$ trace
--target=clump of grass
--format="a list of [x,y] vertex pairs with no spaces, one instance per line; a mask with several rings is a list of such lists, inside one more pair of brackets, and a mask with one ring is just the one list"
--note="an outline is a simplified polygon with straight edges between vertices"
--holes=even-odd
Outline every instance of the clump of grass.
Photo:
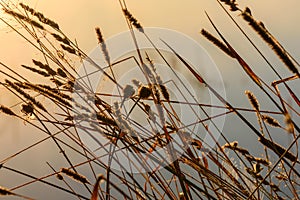
[[[43,60],[32,60],[34,67],[22,65],[22,67],[38,75],[44,84],[36,83],[20,74],[12,67],[8,67],[10,74],[0,71],[7,79],[2,85],[19,98],[21,116],[16,112],[14,106],[0,106],[0,111],[8,115],[20,118],[42,133],[46,133],[47,137],[7,157],[0,161],[0,168],[32,179],[11,189],[0,188],[0,195],[17,195],[11,192],[37,182],[52,187],[56,190],[70,194],[74,198],[95,200],[100,199],[239,199],[259,200],[263,194],[266,199],[296,198],[299,174],[298,150],[292,147],[298,147],[299,129],[297,121],[299,114],[297,109],[286,98],[281,96],[277,84],[285,83],[292,80],[297,81],[298,70],[291,56],[267,30],[263,23],[255,20],[250,9],[241,10],[235,0],[220,0],[228,6],[230,11],[237,11],[268,44],[296,76],[290,77],[273,82],[274,91],[264,80],[256,75],[254,71],[224,37],[210,18],[211,23],[219,34],[221,41],[204,29],[200,30],[202,35],[232,58],[236,59],[241,66],[266,96],[262,97],[259,102],[253,93],[248,90],[244,91],[253,108],[244,108],[235,106],[225,99],[193,67],[174,49],[164,41],[180,64],[187,68],[200,84],[204,84],[208,90],[219,99],[222,105],[203,104],[191,94],[192,102],[187,99],[181,88],[190,92],[188,87],[184,87],[180,81],[170,80],[159,73],[160,67],[150,57],[155,56],[171,69],[176,69],[175,65],[159,50],[138,21],[129,11],[124,1],[119,1],[129,29],[137,28],[153,46],[154,53],[139,48],[139,41],[132,30],[131,35],[136,48],[137,58],[135,53],[119,60],[111,60],[101,29],[95,28],[96,36],[104,57],[103,61],[109,64],[104,70],[65,35],[57,23],[46,17],[40,12],[22,3],[23,14],[4,3],[5,11],[25,30],[24,39],[37,41],[39,46],[32,45],[41,53]],[[53,171],[41,177],[34,177],[34,172],[26,173],[6,166],[7,162],[44,142],[51,138],[59,151],[57,158],[58,163],[67,162],[69,168],[62,167],[58,172],[47,162]],[[88,73],[76,80],[73,76],[78,74],[73,58],[81,61],[85,59],[100,70],[105,79],[109,79],[110,84],[118,88],[118,94],[96,92],[92,91]],[[246,148],[241,140],[230,142],[227,137],[227,132],[214,121],[225,114],[238,116],[237,127],[241,121],[246,125],[242,133],[250,137],[259,137],[252,145],[265,150],[256,155],[251,148]],[[126,61],[134,61],[144,77],[136,77],[131,81],[133,85],[123,84],[115,74],[118,67],[127,66]],[[292,141],[289,146],[284,146],[273,137],[272,131],[284,129],[275,118],[285,117],[286,128]],[[176,106],[190,107],[190,116],[198,120],[186,122],[182,120]],[[91,150],[85,143],[82,131],[100,147]],[[169,88],[169,84],[177,88],[185,101],[177,101]],[[213,116],[206,111],[207,108],[225,108],[226,112]],[[255,113],[258,119],[258,129],[252,122],[246,112]],[[67,182],[65,175],[80,183],[80,189]],[[273,104],[278,110],[263,110],[267,101]],[[203,135],[208,134],[215,143],[214,147],[210,146]],[[286,86],[290,95],[297,101],[296,96],[290,88]],[[89,175],[85,176],[77,172],[79,168]],[[118,166],[122,172],[114,171],[113,166]],[[35,116],[34,120],[24,117],[23,113],[28,117]],[[271,129],[267,124],[282,129]],[[195,108],[201,109],[201,114],[195,112]],[[73,94],[83,101],[77,102]],[[38,101],[42,98],[46,100],[45,104]],[[215,138],[216,131],[222,138]],[[39,22],[34,21],[30,17],[37,18]],[[95,153],[102,152],[100,157]],[[58,179],[47,179],[53,176]],[[203,129],[196,128],[199,124]],[[108,68],[111,73],[105,73]],[[279,98],[281,105],[276,102]]]

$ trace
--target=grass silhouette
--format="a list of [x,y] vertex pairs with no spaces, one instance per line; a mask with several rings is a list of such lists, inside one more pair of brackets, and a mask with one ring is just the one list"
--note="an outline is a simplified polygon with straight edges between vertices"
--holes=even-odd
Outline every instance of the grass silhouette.
[[[5,158],[0,157],[0,169],[13,173],[20,177],[27,177],[26,182],[10,188],[5,188],[5,183],[1,182],[0,196],[15,196],[26,199],[35,199],[35,190],[23,195],[17,191],[39,182],[41,187],[51,187],[61,192],[68,193],[72,199],[192,199],[299,199],[299,161],[298,157],[299,119],[299,110],[300,102],[293,87],[289,86],[290,81],[299,81],[299,63],[266,28],[264,24],[256,19],[249,8],[241,9],[235,0],[218,0],[220,7],[239,29],[278,78],[271,83],[264,80],[259,76],[226,39],[207,12],[207,19],[215,30],[215,35],[203,29],[200,33],[210,42],[226,54],[228,58],[236,60],[248,76],[264,95],[264,99],[258,99],[253,92],[246,90],[245,94],[250,103],[248,108],[235,106],[225,98],[186,60],[166,40],[161,40],[168,48],[181,67],[189,72],[199,87],[203,86],[219,100],[220,105],[206,104],[196,101],[178,101],[168,88],[167,79],[159,73],[159,68],[152,59],[153,54],[159,58],[171,69],[177,68],[162,51],[158,49],[142,25],[126,5],[124,1],[119,0],[120,10],[123,14],[136,49],[134,53],[116,61],[111,59],[109,47],[100,28],[95,27],[95,37],[104,56],[105,68],[100,66],[63,32],[59,24],[38,11],[23,3],[9,4],[2,1],[1,6],[10,20],[0,18],[4,23],[40,52],[43,60],[32,59],[32,65],[22,65],[23,68],[40,77],[44,84],[37,83],[26,78],[11,67],[0,62],[1,68],[9,69],[9,73],[0,69],[5,78],[0,84],[19,99],[19,103],[13,106],[1,105],[0,110],[5,115],[24,121],[46,137]],[[10,166],[10,161],[46,141],[51,141],[60,153],[57,159],[66,165],[56,168],[56,164],[47,161],[49,173],[39,177],[33,172],[19,171],[20,166]],[[240,124],[247,127],[246,133],[258,138],[254,145],[265,150],[259,155],[255,155],[251,150],[239,145],[239,141],[229,141],[224,133],[214,120],[223,115],[234,115]],[[290,72],[290,77],[283,77],[231,15],[232,12],[239,13],[238,17],[248,24],[274,52],[282,63]],[[73,63],[74,60],[86,61],[102,73],[106,80],[117,88],[117,95],[110,93],[94,92],[88,72],[82,77]],[[115,66],[125,66],[128,61],[135,63],[143,77],[137,77],[128,84],[122,84]],[[198,120],[190,125],[182,121],[176,106],[185,106],[191,108],[191,114],[195,107],[201,110],[201,114],[194,112]],[[83,142],[79,132],[83,132],[99,145],[97,151],[104,152],[101,158]],[[154,47],[151,53],[139,48],[139,41],[136,36],[137,31]],[[272,134],[273,129],[278,129],[291,139],[289,144],[281,144]],[[217,144],[212,148],[194,128],[198,124],[206,134]],[[206,108],[222,108],[226,111],[216,116],[210,115]],[[287,92],[294,102],[295,106],[282,96],[281,92]],[[271,102],[275,110],[263,110],[265,102]],[[248,114],[255,115],[257,120],[256,125],[248,118]],[[139,112],[138,119],[146,121],[147,127],[135,118],[135,112]],[[221,139],[215,137],[211,127],[219,132]],[[115,171],[112,165],[117,165],[120,171]],[[157,149],[164,149],[165,155],[161,154]],[[15,29],[15,22],[23,29]],[[73,94],[84,103],[78,103]],[[79,159],[74,159],[73,155],[77,155]],[[39,166],[39,160],[33,160]],[[190,92],[186,86],[185,92]],[[107,142],[103,144],[103,137]],[[211,123],[212,127],[206,124]]]

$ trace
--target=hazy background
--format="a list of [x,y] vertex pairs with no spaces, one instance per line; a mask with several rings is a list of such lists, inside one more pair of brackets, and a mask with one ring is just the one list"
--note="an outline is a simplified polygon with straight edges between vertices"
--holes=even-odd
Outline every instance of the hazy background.
[[[251,66],[256,73],[269,83],[276,78],[255,50],[233,24],[216,1],[208,0],[171,1],[151,0],[127,0],[127,7],[144,27],[158,27],[176,30],[190,36],[206,49],[217,65],[222,75],[226,87],[227,99],[235,105],[243,107],[249,107],[248,101],[244,94],[244,90],[249,89],[253,91],[260,100],[264,98],[237,63],[228,57],[208,42],[199,33],[202,27],[215,33],[205,16],[204,11],[207,11],[227,39],[240,54]],[[102,28],[105,39],[126,30],[127,26],[121,11],[118,1],[106,0],[79,0],[75,1],[65,0],[53,0],[49,1],[35,0],[28,0],[23,2],[40,11],[46,16],[59,23],[62,30],[72,39],[76,39],[81,49],[88,53],[97,45],[97,41],[94,30],[97,25]],[[264,22],[268,29],[295,58],[299,58],[300,40],[299,15],[300,0],[290,0],[283,1],[275,0],[266,0],[262,1],[252,0],[240,0],[238,2],[241,8],[250,7],[255,18]],[[24,123],[0,114],[0,160],[44,137],[43,135]],[[13,68],[19,70],[21,64],[30,64],[32,58],[37,57],[37,52],[25,41],[0,22],[0,61]],[[18,157],[7,164],[24,171],[33,172],[38,177],[49,173],[49,169],[44,162],[48,161],[54,163],[58,169],[66,163],[56,160],[57,150],[50,140]],[[230,140],[238,140],[241,145],[255,150],[250,143],[257,139],[248,135],[247,128],[239,125],[234,127],[236,118],[229,115],[226,120],[224,131]],[[268,58],[283,77],[288,77],[290,73],[267,46],[246,24],[239,16],[237,20]],[[34,190],[35,198],[42,199],[47,195],[49,199],[54,199],[57,194],[51,189],[35,184],[23,190]],[[10,188],[16,185],[16,179],[21,183],[27,180],[13,174],[0,171],[0,185]],[[12,96],[7,94],[4,89],[0,87],[0,103],[9,106],[13,105],[18,101]],[[266,101],[262,101],[262,109],[275,109]],[[299,94],[300,88],[290,83],[294,90]],[[276,133],[283,140],[282,145],[287,144],[288,139],[284,141],[281,133]],[[239,12],[231,13],[235,18]],[[1,13],[1,17],[8,17]],[[0,80],[3,81],[3,75]]]

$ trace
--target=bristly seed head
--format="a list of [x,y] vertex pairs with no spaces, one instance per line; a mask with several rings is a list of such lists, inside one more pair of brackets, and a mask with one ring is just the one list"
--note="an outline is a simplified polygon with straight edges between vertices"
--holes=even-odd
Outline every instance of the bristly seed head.
[[147,86],[141,86],[138,91],[138,96],[142,99],[146,99],[150,97],[152,93],[151,89]]
[[252,15],[251,12],[250,8],[248,7],[246,7],[244,11],[245,12],[249,14],[250,15]]
[[261,115],[262,119],[267,123],[272,126],[277,127],[281,127],[281,126],[278,121],[270,116],[266,115]]
[[70,45],[70,43],[68,39],[69,38],[64,37],[64,38],[57,34],[53,33],[50,34],[58,41],[63,43],[67,45]]
[[26,69],[27,69],[33,72],[41,75],[45,77],[49,77],[50,75],[50,74],[44,71],[30,67],[25,65],[20,65],[23,67]]
[[26,104],[22,104],[21,106],[22,106],[21,112],[22,112],[26,115],[31,116],[34,112],[34,108],[32,104],[30,103]]
[[101,32],[101,31],[99,27],[96,27],[95,29],[98,41],[99,45],[100,44],[102,52],[103,52],[105,59],[109,66],[111,64],[110,59],[109,53],[107,48],[106,45],[103,35]]
[[288,133],[294,133],[294,127],[291,117],[288,113],[285,113],[285,117],[286,129]]
[[72,47],[61,44],[60,47],[61,45],[62,49],[70,53],[71,54],[76,54],[76,50]]
[[56,176],[59,180],[63,180],[64,179],[62,175],[59,173],[57,174],[56,175]]
[[77,181],[86,184],[84,183],[89,183],[89,182],[86,177],[82,176],[84,175],[78,174],[78,173],[66,168],[61,168],[61,173],[63,173],[67,175]]
[[134,18],[130,12],[126,9],[123,9],[123,12],[126,17],[134,27],[138,29],[140,32],[144,33],[144,30],[140,23],[138,22],[136,18]]
[[67,78],[67,76],[65,72],[60,68],[57,69],[57,74],[61,76],[63,78]]
[[260,106],[259,105],[257,98],[255,96],[251,91],[247,90],[246,89],[245,93],[247,96],[251,104],[256,111],[259,111]]
[[8,195],[12,195],[14,194],[7,189],[0,186],[0,196],[3,195],[4,196]]
[[96,27],[95,30],[97,37],[98,41],[100,44],[104,42],[104,41],[101,31],[99,27]]
[[46,70],[48,73],[48,74],[53,76],[57,74],[56,73],[53,69],[51,69],[49,65],[45,64],[42,63],[42,62],[32,59],[32,60],[34,64],[42,69]]
[[272,49],[286,66],[288,67],[288,69],[299,76],[300,76],[299,73],[298,69],[293,62],[288,54],[285,50],[275,38],[265,27],[262,23],[255,20],[249,11],[250,10],[246,10],[242,12],[242,16],[244,20],[248,22],[249,24],[260,36]]
[[200,33],[207,39],[223,51],[224,53],[233,58],[235,57],[234,55],[228,47],[221,41],[210,33],[204,29],[202,29]]
[[237,5],[236,0],[220,0],[220,1],[225,3],[225,4],[230,6],[230,10],[232,11],[236,11],[240,9],[237,7]]
[[8,115],[15,116],[16,114],[10,109],[2,105],[0,105],[0,111],[1,111],[6,114]]
[[43,14],[37,11],[22,3],[18,4],[25,10],[27,11],[34,16],[38,18],[39,21],[43,23],[48,25],[57,30],[59,30],[59,25],[57,23],[50,19],[45,17]]

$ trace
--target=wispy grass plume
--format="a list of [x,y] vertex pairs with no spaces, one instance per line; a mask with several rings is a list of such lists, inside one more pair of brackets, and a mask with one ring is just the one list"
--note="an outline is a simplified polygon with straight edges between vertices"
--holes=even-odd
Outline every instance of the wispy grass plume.
[[202,35],[218,47],[225,53],[229,56],[233,58],[234,58],[234,56],[228,47],[221,41],[214,36],[204,29],[202,29],[201,32]]
[[124,14],[131,24],[141,32],[144,33],[144,29],[143,28],[136,18],[134,17],[133,16],[127,9],[123,9],[123,12]]
[[279,44],[277,40],[271,35],[270,34],[262,24],[262,23],[256,21],[250,13],[245,10],[246,11],[242,12],[243,19],[249,23],[249,24],[261,37],[272,49],[278,56],[282,61],[288,68],[291,71],[299,76],[299,72],[295,65],[294,64],[285,51]]

